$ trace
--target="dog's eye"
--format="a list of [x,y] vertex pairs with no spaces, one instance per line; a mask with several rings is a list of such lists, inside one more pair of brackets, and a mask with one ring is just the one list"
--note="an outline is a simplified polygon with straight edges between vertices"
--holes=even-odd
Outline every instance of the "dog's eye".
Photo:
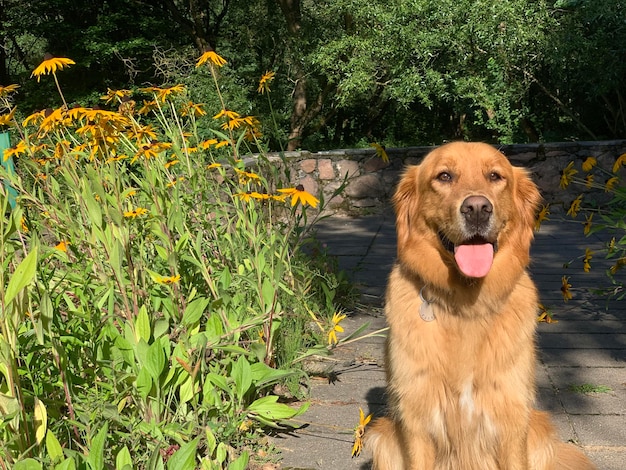
[[489,174],[489,180],[494,182],[499,181],[503,179],[501,175],[499,173],[494,171]]
[[442,172],[437,175],[436,179],[441,182],[451,182],[453,178],[451,174],[447,172]]

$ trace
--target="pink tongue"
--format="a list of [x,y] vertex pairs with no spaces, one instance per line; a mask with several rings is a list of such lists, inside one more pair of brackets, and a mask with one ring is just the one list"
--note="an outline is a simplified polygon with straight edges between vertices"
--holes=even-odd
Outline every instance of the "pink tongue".
[[494,252],[492,244],[487,243],[485,244],[467,244],[455,246],[455,259],[460,270],[465,276],[470,277],[481,278],[487,275],[491,267],[493,260]]

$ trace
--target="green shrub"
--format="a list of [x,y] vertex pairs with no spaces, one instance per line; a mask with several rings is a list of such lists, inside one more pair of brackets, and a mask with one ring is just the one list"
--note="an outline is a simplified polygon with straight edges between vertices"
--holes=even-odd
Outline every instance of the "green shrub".
[[[66,106],[32,115],[20,126],[10,117],[18,143],[5,151],[5,158],[18,158],[18,172],[3,170],[3,177],[17,195],[13,208],[7,190],[0,197],[6,217],[0,223],[0,336],[0,464],[5,468],[48,468],[245,469],[266,427],[281,427],[308,407],[283,404],[273,392],[275,385],[290,382],[294,391],[304,375],[298,366],[301,357],[329,351],[328,334],[338,328],[334,297],[343,281],[301,251],[307,237],[307,206],[320,202],[300,187],[290,188],[283,163],[268,160],[262,153],[246,162],[240,156],[262,147],[254,117],[236,115],[224,105],[212,120],[201,106],[188,101],[184,86],[111,91],[104,98],[117,111]],[[72,64],[51,57],[34,72],[40,78]],[[203,57],[217,86],[218,55]],[[210,129],[211,135],[200,136],[197,128]],[[7,93],[0,93],[11,111]]]

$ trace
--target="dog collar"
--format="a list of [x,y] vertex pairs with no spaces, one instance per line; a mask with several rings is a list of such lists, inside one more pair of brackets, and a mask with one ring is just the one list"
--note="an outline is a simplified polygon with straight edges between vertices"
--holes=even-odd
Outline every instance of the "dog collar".
[[426,286],[425,286],[420,289],[419,294],[420,299],[422,303],[419,308],[419,314],[422,319],[427,322],[431,322],[431,321],[435,320],[435,315],[433,306],[432,302],[427,301],[423,296],[423,292]]

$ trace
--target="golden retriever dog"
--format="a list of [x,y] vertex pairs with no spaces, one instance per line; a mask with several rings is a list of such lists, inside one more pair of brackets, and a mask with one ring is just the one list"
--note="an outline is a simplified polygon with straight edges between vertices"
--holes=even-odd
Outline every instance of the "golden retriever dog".
[[400,182],[393,200],[397,218],[398,258],[389,279],[385,308],[389,331],[386,352],[386,365],[390,416],[376,420],[366,432],[366,444],[373,452],[374,470],[503,470],[594,469],[593,464],[575,446],[559,442],[548,415],[533,409],[535,397],[535,335],[538,299],[537,291],[527,272],[536,209],[540,201],[540,194],[525,169],[513,167],[504,155],[488,144],[456,142],[441,146],[426,156],[420,165],[409,167]]

